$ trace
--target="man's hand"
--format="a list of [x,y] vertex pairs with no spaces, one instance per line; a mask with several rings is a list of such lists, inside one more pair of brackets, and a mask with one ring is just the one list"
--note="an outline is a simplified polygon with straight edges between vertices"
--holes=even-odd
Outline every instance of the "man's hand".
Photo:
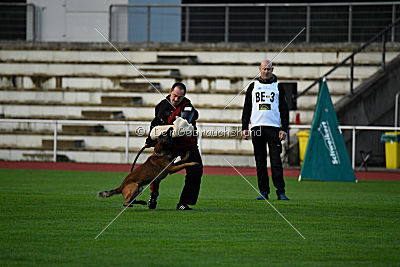
[[287,134],[286,133],[285,131],[281,130],[279,132],[279,138],[281,141],[285,139]]
[[249,130],[243,130],[242,133],[242,138],[246,140],[248,140],[249,136]]

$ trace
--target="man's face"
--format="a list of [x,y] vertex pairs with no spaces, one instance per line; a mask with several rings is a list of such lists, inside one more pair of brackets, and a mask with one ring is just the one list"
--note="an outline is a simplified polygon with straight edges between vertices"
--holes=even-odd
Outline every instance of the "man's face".
[[179,104],[183,99],[185,94],[184,95],[184,90],[178,87],[174,87],[173,90],[170,91],[170,98],[171,104],[175,105],[173,106],[178,106]]
[[260,72],[261,76],[262,79],[266,80],[271,78],[273,73],[273,68],[272,63],[268,61],[263,61],[265,62],[262,62],[259,68],[260,68]]

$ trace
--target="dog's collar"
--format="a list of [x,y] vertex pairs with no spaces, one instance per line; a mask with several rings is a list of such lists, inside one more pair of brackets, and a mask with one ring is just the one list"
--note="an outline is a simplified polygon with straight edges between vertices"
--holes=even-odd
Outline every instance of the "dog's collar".
[[165,153],[161,153],[153,152],[153,155],[158,156],[162,156],[167,155]]

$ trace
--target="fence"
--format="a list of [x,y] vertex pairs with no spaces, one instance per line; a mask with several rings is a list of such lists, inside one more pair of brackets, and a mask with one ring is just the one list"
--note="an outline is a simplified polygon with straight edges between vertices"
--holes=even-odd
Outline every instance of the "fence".
[[[287,3],[243,4],[188,4],[172,5],[152,4],[130,5],[110,4],[109,9],[109,19],[108,23],[110,40],[122,42],[286,42],[305,26],[307,31],[295,41],[302,42],[365,42],[375,33],[400,17],[400,2],[396,1],[384,2],[323,3]],[[45,4],[37,7],[33,4],[5,2],[0,4],[0,40],[27,40],[34,41],[39,39],[41,14],[39,10],[47,8]],[[391,30],[388,40],[394,42],[400,40],[400,30],[397,26]],[[98,13],[97,20],[104,20],[104,14]]]
[[353,95],[354,93],[353,85],[354,77],[354,59],[357,54],[364,50],[370,45],[377,40],[381,38],[382,42],[382,51],[381,68],[383,72],[386,67],[386,44],[387,40],[386,36],[389,31],[393,31],[395,27],[400,21],[400,17],[395,20],[391,24],[387,26],[368,40],[367,42],[357,49],[350,55],[344,59],[344,60],[337,64],[331,69],[318,79],[316,80],[310,85],[300,93],[296,97],[296,98],[300,97],[304,95],[316,85],[321,83],[323,78],[328,76],[340,67],[343,66],[350,60],[349,70],[350,74],[350,94]]
[[[400,15],[400,2],[364,2],[342,3],[294,3],[238,4],[188,4],[172,5],[150,4],[120,5],[109,5],[109,35],[111,41],[124,41],[128,35],[128,41],[143,42],[286,42],[297,33],[301,28],[306,27],[306,33],[295,40],[302,42],[364,42],[385,26],[395,21]],[[394,27],[391,32],[389,40],[393,42],[400,40],[400,30]]]
[[[136,127],[135,132],[137,136],[147,137],[148,132],[144,130],[144,128],[149,129],[149,122],[139,121],[131,122],[133,121],[99,121],[77,120],[42,120],[20,119],[0,119],[0,124],[7,123],[26,123],[30,125],[35,124],[50,124],[53,128],[53,162],[57,161],[57,147],[59,128],[63,125],[117,125],[123,126],[125,129],[125,162],[129,164],[129,155],[130,151],[129,146],[129,138],[133,137],[130,133],[130,127],[132,126]],[[356,161],[356,131],[400,131],[400,127],[390,127],[368,126],[339,126],[341,131],[351,131],[351,160],[353,169],[355,169]],[[226,132],[226,127],[236,128],[240,133],[241,124],[231,123],[232,124],[209,123],[197,123],[198,131],[202,133],[207,126],[216,129],[222,129],[221,132]],[[290,129],[296,130],[303,129],[310,129],[312,125],[290,125]],[[202,142],[202,134],[199,135],[199,146],[201,152]]]

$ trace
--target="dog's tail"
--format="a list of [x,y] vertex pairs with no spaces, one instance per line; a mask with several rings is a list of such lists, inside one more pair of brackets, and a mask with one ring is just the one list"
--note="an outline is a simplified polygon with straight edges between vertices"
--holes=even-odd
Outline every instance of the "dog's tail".
[[119,188],[108,191],[103,191],[98,193],[98,196],[104,198],[110,197],[115,194],[121,194],[122,192],[121,187],[119,187]]

